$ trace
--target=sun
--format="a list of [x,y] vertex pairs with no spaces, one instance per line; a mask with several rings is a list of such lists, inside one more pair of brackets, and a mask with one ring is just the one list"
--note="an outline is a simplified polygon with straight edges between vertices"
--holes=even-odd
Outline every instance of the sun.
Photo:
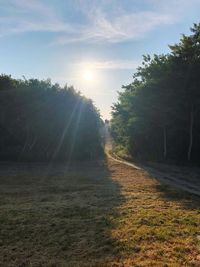
[[83,74],[83,79],[86,81],[92,81],[93,79],[93,75],[92,71],[88,70],[86,70]]

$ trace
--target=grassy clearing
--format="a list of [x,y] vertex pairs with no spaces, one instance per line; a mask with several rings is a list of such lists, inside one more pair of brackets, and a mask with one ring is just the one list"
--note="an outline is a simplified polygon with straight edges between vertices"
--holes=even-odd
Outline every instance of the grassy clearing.
[[77,266],[130,266],[200,266],[200,199],[196,197],[159,184],[156,180],[149,178],[147,174],[109,160],[108,162],[101,161],[97,162],[83,163],[68,169],[62,165],[51,166],[31,164],[27,165],[2,165],[0,173],[0,266],[9,266],[18,267],[32,266],[36,267],[47,266],[52,267]]

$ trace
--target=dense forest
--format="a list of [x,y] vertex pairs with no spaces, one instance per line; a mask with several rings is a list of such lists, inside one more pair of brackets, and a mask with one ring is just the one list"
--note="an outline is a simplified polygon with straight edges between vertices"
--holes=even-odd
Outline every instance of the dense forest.
[[168,46],[171,51],[167,54],[148,56],[144,56],[142,64],[137,70],[133,77],[133,81],[128,85],[123,87],[124,90],[119,94],[118,102],[113,106],[111,126],[115,147],[115,152],[124,154],[128,154],[137,159],[156,160],[181,161],[200,162],[200,24],[194,24],[189,35],[183,35],[178,44]]
[[99,130],[101,125],[101,121],[99,113],[93,104],[91,100],[87,99],[77,92],[71,87],[66,86],[62,88],[57,84],[52,84],[50,80],[41,81],[36,79],[25,80],[20,80],[14,79],[10,76],[2,74],[0,77],[0,160],[37,161],[43,161],[66,160],[83,159],[94,158],[102,153]]

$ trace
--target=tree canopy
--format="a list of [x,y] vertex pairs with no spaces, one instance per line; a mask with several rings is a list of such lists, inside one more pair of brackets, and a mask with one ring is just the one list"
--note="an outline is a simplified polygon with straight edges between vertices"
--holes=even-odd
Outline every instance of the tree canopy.
[[124,91],[119,94],[118,103],[114,104],[112,115],[112,133],[115,145],[124,147],[129,154],[136,158],[152,160],[174,160],[182,161],[186,160],[193,161],[199,161],[200,157],[199,153],[200,149],[200,121],[199,123],[200,112],[200,24],[194,24],[191,30],[191,35],[187,36],[183,35],[178,44],[169,46],[171,51],[165,55],[144,56],[142,64],[137,70],[133,77],[133,83],[123,87]]
[[97,156],[102,152],[101,147],[101,143],[99,131],[101,124],[100,114],[93,104],[91,100],[86,98],[79,93],[75,91],[73,87],[66,86],[62,88],[59,84],[52,84],[50,80],[36,80],[38,79],[20,80],[14,79],[10,76],[3,74],[0,77],[0,160],[16,160],[45,161],[82,159],[93,158]]

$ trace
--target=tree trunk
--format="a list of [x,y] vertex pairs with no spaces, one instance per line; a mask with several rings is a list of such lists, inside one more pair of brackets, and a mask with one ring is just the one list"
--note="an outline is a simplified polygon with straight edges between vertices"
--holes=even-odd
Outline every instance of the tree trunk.
[[163,156],[165,160],[167,156],[167,139],[166,126],[164,126],[163,129]]
[[194,113],[193,106],[192,106],[190,114],[190,118],[189,133],[189,142],[188,151],[187,158],[189,162],[191,158],[191,154],[193,143],[193,131],[194,117]]

